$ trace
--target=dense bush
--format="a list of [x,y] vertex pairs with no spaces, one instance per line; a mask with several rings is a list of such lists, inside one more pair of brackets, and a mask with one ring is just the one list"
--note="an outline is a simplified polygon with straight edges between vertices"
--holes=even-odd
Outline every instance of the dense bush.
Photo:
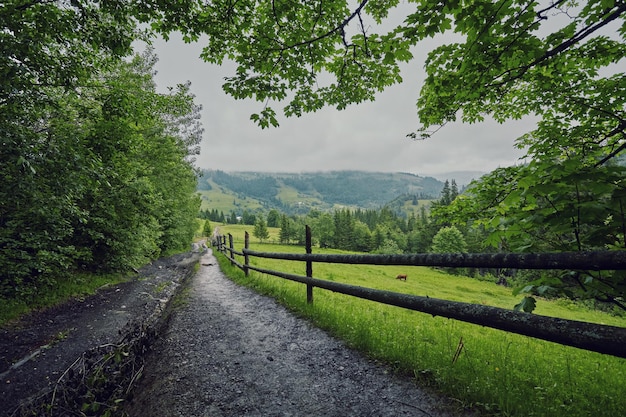
[[190,157],[195,151],[201,132],[197,107],[187,85],[182,85],[167,94],[157,94],[152,77],[155,57],[149,52],[126,62],[122,61],[93,73],[88,79],[91,86],[71,89],[53,86],[21,91],[14,96],[4,94],[0,112],[0,151],[2,184],[0,188],[0,297],[26,296],[54,283],[55,277],[76,269],[117,271],[128,269],[168,251],[187,247],[193,236],[199,200],[195,195],[196,177]]

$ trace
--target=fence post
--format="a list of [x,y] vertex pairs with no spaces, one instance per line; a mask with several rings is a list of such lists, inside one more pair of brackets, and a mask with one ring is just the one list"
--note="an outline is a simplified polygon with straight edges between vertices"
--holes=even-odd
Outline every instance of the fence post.
[[233,237],[231,233],[228,233],[229,241],[229,252],[230,256],[229,257],[231,260],[231,265],[234,265],[234,250]]
[[[250,276],[249,275],[249,269],[248,267],[249,263],[249,256],[245,250],[244,252],[244,272],[246,277]],[[249,249],[249,234],[246,230],[245,232],[244,247],[246,250]]]
[[[305,235],[306,243],[305,241],[306,246],[305,246],[307,255],[312,253],[312,246],[311,229],[309,225],[305,225]],[[313,301],[313,285],[307,283],[307,303],[312,305]],[[313,277],[312,270],[312,261],[308,260],[306,262],[306,275],[309,279]]]

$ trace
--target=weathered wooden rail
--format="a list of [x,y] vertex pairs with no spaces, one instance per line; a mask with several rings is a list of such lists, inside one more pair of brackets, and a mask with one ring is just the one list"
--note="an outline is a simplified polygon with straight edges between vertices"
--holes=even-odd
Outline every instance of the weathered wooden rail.
[[[457,267],[539,269],[608,270],[626,270],[626,251],[576,252],[533,254],[461,254],[353,255],[313,254],[310,229],[307,225],[305,254],[260,252],[249,249],[249,236],[247,231],[243,251],[235,251],[232,234],[227,245],[225,235],[218,240],[218,249],[248,275],[250,270],[302,283],[307,286],[307,302],[313,302],[313,288],[316,287],[368,300],[453,319],[605,354],[626,358],[626,328],[543,316],[495,307],[451,301],[379,290],[322,280],[313,277],[313,262],[353,264]],[[302,261],[306,263],[306,276],[292,274],[260,268],[249,264],[249,257],[269,258],[292,261]],[[234,255],[244,257],[244,264],[238,262]]]

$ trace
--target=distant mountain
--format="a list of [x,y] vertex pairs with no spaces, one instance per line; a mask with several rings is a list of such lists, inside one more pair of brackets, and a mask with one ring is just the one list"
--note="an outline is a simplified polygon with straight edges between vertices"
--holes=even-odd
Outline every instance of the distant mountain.
[[245,209],[252,211],[261,211],[275,208],[287,213],[308,213],[312,208],[324,211],[342,207],[370,209],[380,208],[401,197],[405,200],[428,200],[439,198],[444,183],[432,177],[421,177],[408,173],[382,173],[358,171],[339,171],[308,173],[269,173],[247,172],[226,172],[218,170],[204,170],[198,181],[198,188],[203,200],[203,209],[209,208],[228,213],[232,210],[239,212]]

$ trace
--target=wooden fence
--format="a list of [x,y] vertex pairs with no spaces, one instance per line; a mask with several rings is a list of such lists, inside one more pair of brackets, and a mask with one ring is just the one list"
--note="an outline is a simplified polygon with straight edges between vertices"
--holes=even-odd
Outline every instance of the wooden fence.
[[[626,358],[626,328],[549,317],[495,307],[444,300],[373,289],[313,278],[313,262],[353,264],[423,266],[491,268],[588,270],[626,270],[626,251],[571,252],[534,254],[431,254],[385,255],[358,254],[350,255],[312,254],[311,230],[307,225],[306,232],[305,254],[260,252],[249,249],[249,236],[246,231],[244,247],[240,252],[234,249],[232,234],[228,234],[228,246],[225,236],[220,236],[217,241],[218,250],[226,255],[232,263],[248,274],[250,270],[302,283],[307,286],[307,302],[313,303],[313,288],[316,287],[364,299],[493,328],[605,354]],[[292,261],[302,261],[306,263],[306,276],[292,274],[255,267],[249,263],[250,257],[268,258]],[[243,264],[236,259],[235,255],[243,257]]]

